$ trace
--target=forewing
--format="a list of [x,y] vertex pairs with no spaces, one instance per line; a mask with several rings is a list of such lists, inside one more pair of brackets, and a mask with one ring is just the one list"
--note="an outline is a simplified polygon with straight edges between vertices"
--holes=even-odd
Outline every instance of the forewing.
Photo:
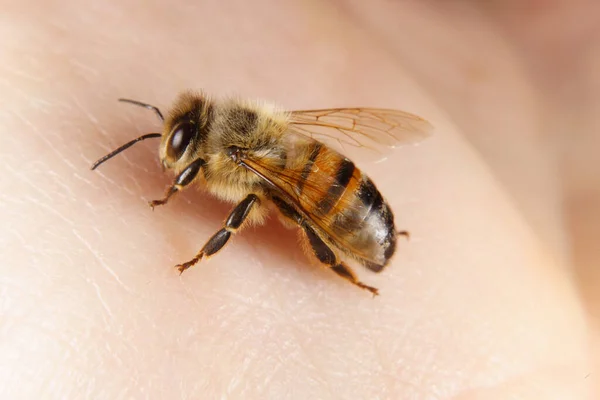
[[[303,178],[301,170],[291,169],[279,169],[258,159],[246,158],[242,161],[242,166],[258,175],[287,203],[291,205],[305,218],[310,221],[311,225],[343,247],[351,247],[340,233],[353,233],[344,231],[333,232],[330,228],[331,224],[330,218],[335,218],[334,214],[328,213],[320,214],[314,210],[319,210],[320,202],[326,199],[332,188],[338,183],[334,176],[325,169],[313,169],[308,178]],[[365,211],[356,209],[362,205],[351,203],[337,203],[336,208],[346,212],[358,212]],[[343,196],[337,201],[346,202]]]
[[345,153],[357,149],[376,156],[383,156],[389,149],[406,144],[416,143],[431,135],[433,128],[430,123],[419,116],[398,110],[375,108],[336,108],[334,109],[308,110],[296,111],[291,112],[290,129],[291,134],[298,134],[324,143]]

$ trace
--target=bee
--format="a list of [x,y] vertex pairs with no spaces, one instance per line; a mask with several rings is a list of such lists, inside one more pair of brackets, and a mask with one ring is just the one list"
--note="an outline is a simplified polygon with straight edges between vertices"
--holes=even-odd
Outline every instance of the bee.
[[249,224],[262,224],[270,210],[274,209],[285,226],[298,227],[304,249],[311,256],[351,283],[376,295],[379,290],[360,281],[345,261],[352,260],[375,272],[381,272],[395,253],[397,237],[409,233],[396,231],[393,212],[371,179],[338,149],[349,146],[372,151],[420,140],[429,134],[432,125],[420,117],[397,110],[370,108],[342,108],[296,111],[286,111],[261,102],[233,99],[213,100],[202,93],[185,92],[180,95],[166,118],[157,107],[133,100],[119,99],[154,111],[163,123],[162,133],[149,133],[136,138],[93,163],[92,170],[136,143],[149,138],[160,138],[159,155],[162,167],[174,171],[175,177],[163,198],[149,203],[152,208],[165,204],[177,193],[194,183],[200,183],[216,197],[236,204],[222,226],[192,259],[176,266],[180,273],[220,251],[236,233]]

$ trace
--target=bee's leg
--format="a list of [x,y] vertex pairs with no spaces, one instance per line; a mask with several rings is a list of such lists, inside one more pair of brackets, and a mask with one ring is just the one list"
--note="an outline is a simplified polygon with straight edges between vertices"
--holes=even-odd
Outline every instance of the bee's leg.
[[407,231],[405,230],[401,230],[403,231],[398,231],[396,232],[398,236],[404,236],[408,241],[410,238],[410,233]]
[[379,293],[377,288],[369,286],[359,281],[352,270],[347,265],[341,262],[331,268],[334,272],[340,276],[348,280],[352,283],[363,289],[367,290],[373,294],[373,296],[377,296]]
[[256,194],[250,194],[235,207],[228,217],[223,228],[213,235],[206,243],[200,251],[194,258],[187,262],[176,266],[181,273],[195,264],[205,256],[209,257],[221,250],[228,241],[232,233],[236,233],[236,232],[244,222],[252,209],[253,206],[259,204],[260,200]]
[[335,273],[359,287],[369,291],[374,295],[378,295],[378,289],[367,285],[359,281],[351,269],[345,264],[338,259],[332,250],[314,231],[310,226],[305,223],[302,226],[315,255],[319,261],[329,266]]
[[198,174],[200,170],[205,163],[204,159],[197,159],[190,164],[175,178],[173,183],[167,190],[163,199],[150,201],[149,205],[152,209],[156,206],[166,204],[171,196],[181,190],[186,186],[191,183]]
[[369,291],[374,295],[378,295],[378,289],[369,286],[359,281],[350,268],[340,261],[331,248],[318,236],[313,229],[297,211],[294,207],[278,197],[270,198],[283,215],[296,223],[303,229],[315,255],[320,262],[328,266],[340,276],[346,279],[355,285]]

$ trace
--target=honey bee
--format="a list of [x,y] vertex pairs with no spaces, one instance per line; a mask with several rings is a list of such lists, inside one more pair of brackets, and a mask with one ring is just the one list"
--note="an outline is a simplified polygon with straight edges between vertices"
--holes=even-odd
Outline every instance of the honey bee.
[[129,99],[120,100],[153,110],[163,122],[163,133],[151,133],[136,138],[96,161],[91,170],[139,141],[151,138],[160,138],[159,155],[163,168],[175,171],[175,178],[162,199],[149,202],[151,208],[166,204],[172,196],[194,182],[201,183],[216,197],[236,204],[219,231],[215,233],[192,259],[176,266],[180,273],[221,250],[234,234],[248,224],[262,224],[270,209],[275,209],[284,225],[298,228],[306,252],[348,281],[377,295],[379,290],[361,282],[344,260],[353,260],[374,272],[382,271],[394,254],[398,237],[409,233],[396,231],[393,213],[372,180],[349,159],[333,148],[348,146],[377,151],[383,148],[420,140],[429,134],[432,125],[420,117],[397,110],[369,108],[343,108],[297,111],[287,111],[262,103],[235,99],[213,100],[201,93],[185,92],[180,95],[166,119],[157,107]]

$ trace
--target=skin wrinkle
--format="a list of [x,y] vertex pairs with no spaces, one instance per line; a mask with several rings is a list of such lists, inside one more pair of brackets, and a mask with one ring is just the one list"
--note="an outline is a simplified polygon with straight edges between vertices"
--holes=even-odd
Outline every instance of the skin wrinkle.
[[[493,398],[501,399],[503,395],[509,396],[511,392],[509,389],[516,387],[523,387],[526,393],[531,393],[531,395],[547,392],[552,392],[548,388],[553,376],[560,377],[568,366],[563,366],[559,372],[553,373],[554,368],[550,367],[544,369],[548,372],[536,371],[529,371],[502,379],[495,383],[485,386],[483,385],[465,390],[451,399],[458,400],[468,398],[489,398],[488,396],[493,395]],[[550,377],[544,379],[545,374]]]
[[56,172],[52,171],[48,171],[48,173],[53,179],[53,183],[54,183],[59,186],[60,186],[60,192],[67,195],[68,198],[72,199],[76,198],[74,193],[69,186],[61,180],[61,178]]
[[[230,378],[230,384],[226,386],[228,386],[228,391],[231,395],[231,385],[234,380],[239,382],[244,380],[242,378],[248,374],[248,369],[247,365],[235,376]],[[254,351],[251,357],[245,357],[244,360],[249,364],[252,362],[257,362],[261,357],[258,352]],[[267,337],[273,329],[273,324],[264,332],[264,336]],[[268,378],[273,376],[273,372],[270,370],[266,377],[264,376],[261,377],[261,382]],[[243,345],[240,345],[238,352],[241,354],[247,354],[247,351],[245,351]],[[243,324],[243,321],[239,321],[239,319],[234,319],[236,320]]]
[[103,259],[101,255],[95,250],[93,246],[89,243],[79,234],[77,230],[73,229],[72,231],[76,238],[80,241],[93,257],[97,260],[99,265],[111,276],[112,276],[117,283],[124,289],[128,292],[132,292],[132,289],[127,286],[120,278],[116,272],[110,267],[108,265]]
[[[7,64],[3,64],[2,67],[6,72],[13,74],[18,77],[26,79],[32,82],[39,83],[43,83],[43,79],[35,75],[31,74],[27,74],[26,71],[14,68],[11,68],[11,66]],[[11,84],[10,80],[5,80],[7,81],[3,81],[6,85],[10,85],[11,88],[14,88]],[[22,97],[26,97],[25,95]]]
[[100,302],[108,315],[111,319],[114,319],[114,315],[110,308],[102,296],[100,288],[97,283],[93,282],[90,282],[91,284],[94,288]]
[[[78,101],[76,96],[71,96],[71,98],[76,107],[75,107],[77,111],[85,116],[92,125],[103,133],[105,133],[108,139],[109,136],[105,129],[102,129],[100,121],[87,109]],[[74,111],[76,110],[71,110]]]
[[75,170],[77,169],[73,163],[72,163],[56,148],[54,143],[46,137],[45,133],[43,134],[36,126],[23,116],[19,114],[15,113],[15,114],[26,126],[30,128],[37,137],[44,142],[46,148],[52,151],[56,156],[56,158],[60,160],[69,167],[70,170]]
[[[38,194],[44,197],[46,201],[51,202],[52,198],[46,191],[39,189],[37,185],[30,180],[26,175],[14,169],[10,165],[6,165],[5,168],[13,174],[13,176],[17,177],[16,181],[23,182],[25,183]],[[34,198],[30,198],[30,201],[39,204],[44,204]],[[57,213],[53,209],[52,212]]]
[[67,225],[72,226],[72,221],[64,215],[55,209],[47,203],[38,201],[35,197],[26,196],[24,199],[27,202],[32,204],[43,209],[49,213],[54,215],[67,224]]
[[[246,372],[245,368],[240,374],[242,376],[236,376],[230,378],[230,383],[228,386],[228,390],[232,389],[231,388],[231,381],[232,383],[234,379],[241,380],[241,378]],[[244,321],[239,319],[239,315],[237,316],[232,314],[230,320],[233,320],[239,322],[242,326]],[[240,345],[238,352],[242,354],[248,353],[244,349],[243,345]],[[247,314],[248,309],[246,310],[240,310],[241,315],[242,314]],[[269,328],[264,334],[266,337],[270,331],[273,328]],[[259,356],[256,352],[253,356],[254,358],[258,358]],[[221,322],[221,325],[223,325],[223,322]],[[248,360],[248,357],[244,359]],[[237,298],[239,299],[237,300],[243,300],[241,299]],[[227,326],[223,326],[224,328]]]
[[299,335],[298,336],[294,326],[292,324],[287,331],[291,333],[296,343],[304,355],[307,362],[308,363],[304,365],[305,369],[307,367],[313,370],[318,378],[314,378],[321,386],[325,388],[326,392],[333,398],[334,391],[332,389],[329,383],[323,378],[321,378],[322,374],[324,377],[323,369],[318,369],[318,364],[311,355],[307,348],[303,345]]

